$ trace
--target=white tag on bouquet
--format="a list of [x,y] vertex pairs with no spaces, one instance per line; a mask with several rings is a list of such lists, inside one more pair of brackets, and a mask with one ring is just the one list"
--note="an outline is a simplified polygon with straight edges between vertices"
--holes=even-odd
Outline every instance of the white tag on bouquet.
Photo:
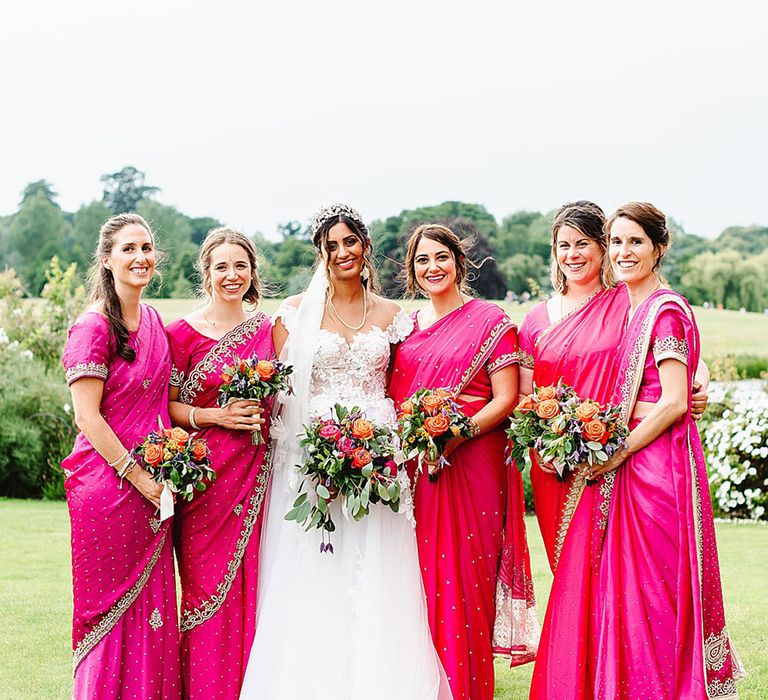
[[160,498],[160,521],[162,522],[174,515],[174,499],[173,492],[170,487],[170,483],[166,480],[163,484],[163,489]]

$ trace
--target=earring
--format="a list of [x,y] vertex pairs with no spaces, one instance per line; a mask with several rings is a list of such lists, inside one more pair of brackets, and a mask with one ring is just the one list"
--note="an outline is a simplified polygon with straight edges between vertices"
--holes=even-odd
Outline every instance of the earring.
[[364,265],[364,266],[360,273],[360,276],[363,281],[367,281],[369,279],[370,275],[369,271],[367,266]]

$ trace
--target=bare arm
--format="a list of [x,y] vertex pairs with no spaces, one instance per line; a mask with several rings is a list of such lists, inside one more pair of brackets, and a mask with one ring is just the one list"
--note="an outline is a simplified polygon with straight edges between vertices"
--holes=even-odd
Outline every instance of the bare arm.
[[[195,408],[194,420],[198,428],[217,426],[232,430],[246,430],[252,432],[259,429],[265,421],[261,416],[263,409],[258,401],[244,400],[231,403],[225,407]],[[190,415],[194,407],[178,401],[179,388],[171,386],[169,393],[169,412],[173,424],[181,426],[189,430],[194,430],[190,420]]]
[[521,398],[530,394],[533,392],[533,370],[531,369],[520,366],[519,371],[519,394]]
[[[479,435],[495,428],[503,422],[511,413],[518,400],[518,365],[512,365],[499,370],[490,376],[491,381],[492,399],[473,416],[479,428]],[[472,438],[453,438],[446,443],[445,456],[447,456],[463,442]]]
[[660,399],[643,419],[636,428],[632,430],[627,440],[627,448],[617,453],[603,465],[594,465],[586,470],[587,478],[593,479],[602,474],[617,468],[630,456],[648,445],[665,431],[688,410],[688,371],[686,366],[678,360],[669,358],[662,361],[659,366],[659,375],[662,391]]
[[[104,383],[101,379],[85,377],[73,382],[71,388],[76,424],[97,452],[108,462],[116,462],[130,446],[124,446],[101,414],[100,409]],[[146,498],[159,508],[162,486],[153,481],[149,473],[137,464],[127,475],[126,479]]]
[[697,367],[693,383],[692,408],[692,418],[697,421],[700,420],[704,413],[708,404],[708,396],[707,391],[710,379],[709,369],[704,361],[701,358]]

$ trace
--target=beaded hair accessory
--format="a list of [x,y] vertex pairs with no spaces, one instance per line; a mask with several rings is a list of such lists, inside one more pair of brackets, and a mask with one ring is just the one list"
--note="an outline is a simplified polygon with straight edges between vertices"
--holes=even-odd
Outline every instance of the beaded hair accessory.
[[344,216],[356,222],[360,227],[367,238],[371,238],[359,212],[348,205],[341,203],[336,203],[321,208],[316,214],[312,223],[311,230],[313,237],[323,224],[330,219],[337,216]]

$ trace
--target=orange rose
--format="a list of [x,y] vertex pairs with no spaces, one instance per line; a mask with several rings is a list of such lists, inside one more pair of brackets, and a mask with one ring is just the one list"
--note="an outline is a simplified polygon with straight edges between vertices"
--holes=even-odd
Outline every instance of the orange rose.
[[223,382],[223,383],[228,384],[231,382],[232,378],[231,374],[224,373],[220,375]]
[[192,446],[192,455],[193,459],[197,460],[201,460],[207,456],[207,448],[205,443],[201,441],[195,441]]
[[583,428],[585,436],[591,441],[605,444],[609,436],[606,425],[602,421],[596,420],[592,420],[584,424]]
[[367,420],[360,418],[353,422],[351,431],[353,436],[358,439],[367,440],[373,438],[374,434],[373,425]]
[[443,388],[438,388],[433,390],[433,395],[441,399],[446,399],[452,397],[452,392],[447,389]]
[[535,406],[533,395],[527,395],[520,401],[516,408],[519,412],[528,412],[532,410]]
[[400,406],[400,410],[401,414],[405,415],[409,415],[413,413],[414,407],[413,402],[409,400],[405,400]]
[[450,422],[448,418],[442,415],[438,415],[427,418],[424,423],[424,427],[429,434],[433,437],[436,437],[446,432],[450,426]]
[[552,386],[547,386],[545,387],[541,387],[536,390],[536,398],[540,401],[545,401],[550,400],[555,398],[556,394],[556,388]]
[[257,363],[256,368],[256,372],[262,380],[267,380],[272,378],[276,373],[276,369],[273,363],[265,360],[262,360]]
[[167,433],[167,437],[176,442],[180,445],[184,445],[189,439],[189,434],[183,429],[179,427],[174,427]]
[[352,466],[358,468],[362,468],[368,464],[372,462],[372,457],[369,451],[362,447],[358,447],[352,452],[353,462]]
[[144,455],[144,461],[149,465],[154,467],[161,463],[164,455],[164,451],[161,445],[155,444],[150,444],[145,448]]
[[536,408],[536,412],[539,417],[547,420],[554,417],[560,413],[560,408],[558,402],[553,399],[548,399],[540,402]]
[[425,412],[430,415],[435,415],[443,405],[443,399],[434,395],[428,394],[421,397],[421,405]]
[[576,408],[575,413],[577,419],[584,423],[591,421],[595,416],[599,412],[600,408],[598,404],[589,400],[583,402]]

